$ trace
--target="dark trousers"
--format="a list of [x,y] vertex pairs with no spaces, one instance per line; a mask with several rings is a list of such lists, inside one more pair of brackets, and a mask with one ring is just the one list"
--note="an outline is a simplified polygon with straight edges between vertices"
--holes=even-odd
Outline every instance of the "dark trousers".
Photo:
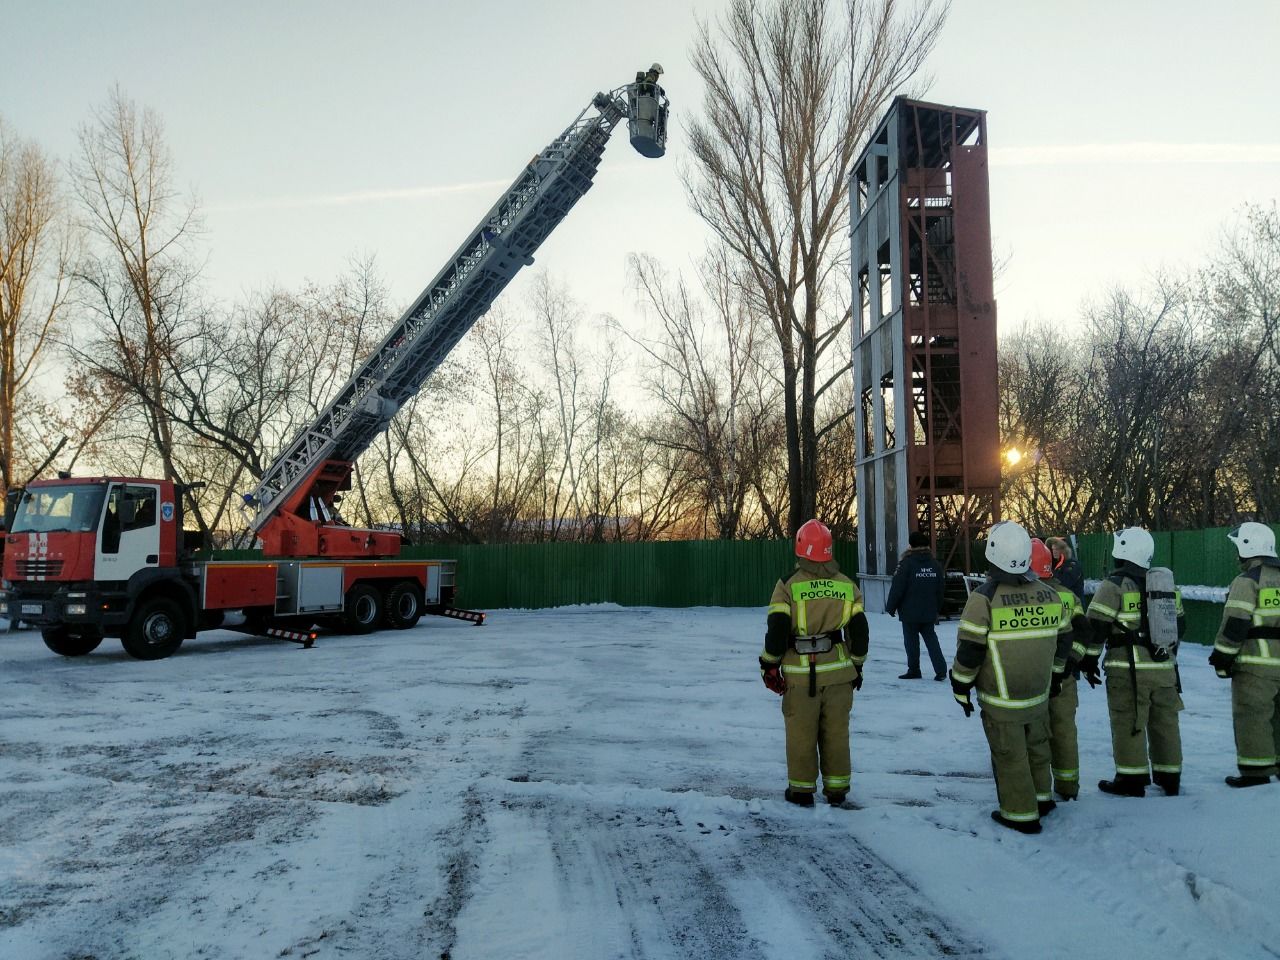
[[920,673],[920,657],[919,640],[923,637],[934,671],[935,675],[946,675],[947,667],[933,623],[912,623],[902,622],[902,629],[907,660],[908,673]]

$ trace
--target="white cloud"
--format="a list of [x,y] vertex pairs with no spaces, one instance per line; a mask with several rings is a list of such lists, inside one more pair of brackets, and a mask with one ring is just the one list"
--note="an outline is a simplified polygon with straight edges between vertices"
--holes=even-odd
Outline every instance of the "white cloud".
[[292,209],[314,207],[350,205],[393,200],[412,200],[479,191],[492,191],[507,187],[511,181],[505,180],[487,180],[473,182],[436,186],[354,191],[345,193],[302,196],[285,196],[210,205],[207,210],[213,212],[231,212],[273,209]]
[[1128,143],[1051,145],[1018,147],[994,147],[989,151],[992,165],[1005,166],[1072,165],[1085,164],[1280,164],[1280,144],[1215,144],[1132,142]]

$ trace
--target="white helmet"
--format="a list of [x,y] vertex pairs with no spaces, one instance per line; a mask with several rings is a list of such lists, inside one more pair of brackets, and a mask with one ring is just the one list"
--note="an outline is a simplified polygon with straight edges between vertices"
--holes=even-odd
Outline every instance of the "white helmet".
[[1030,572],[1030,562],[1032,547],[1031,538],[1025,529],[1019,524],[1013,521],[1000,521],[993,525],[988,532],[985,553],[986,558],[994,569],[1007,574],[1027,579],[1036,579]]
[[665,72],[660,64],[655,62],[651,66],[648,71],[661,75]]
[[1149,569],[1153,561],[1155,545],[1152,535],[1142,527],[1129,527],[1116,532],[1113,536],[1112,557],[1117,560],[1130,562],[1144,569]]
[[1226,534],[1236,547],[1241,560],[1259,557],[1277,558],[1275,534],[1267,525],[1256,522],[1244,522]]

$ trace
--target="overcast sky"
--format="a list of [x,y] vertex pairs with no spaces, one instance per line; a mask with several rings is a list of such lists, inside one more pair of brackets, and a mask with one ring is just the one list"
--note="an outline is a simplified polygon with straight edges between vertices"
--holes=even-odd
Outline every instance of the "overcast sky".
[[[677,123],[665,161],[645,161],[617,135],[592,191],[539,252],[538,260],[596,312],[632,313],[625,259],[629,252],[650,252],[685,268],[705,245],[706,232],[688,209],[677,173],[684,153],[680,119],[697,111],[702,93],[687,64],[697,15],[714,15],[723,3],[652,2],[451,0],[245,2],[0,0],[0,116],[65,159],[75,148],[75,131],[113,84],[162,115],[181,181],[198,195],[206,213],[207,282],[218,296],[333,277],[353,255],[374,253],[398,303],[415,297],[528,159],[564,128],[599,90],[623,84],[654,59],[662,61]],[[989,110],[993,215],[997,251],[1010,259],[997,288],[1003,329],[1028,319],[1071,323],[1084,300],[1119,282],[1140,282],[1156,269],[1194,263],[1214,246],[1223,223],[1246,201],[1272,201],[1280,192],[1280,2],[1276,0],[1040,0],[958,0],[933,59],[924,98]]]

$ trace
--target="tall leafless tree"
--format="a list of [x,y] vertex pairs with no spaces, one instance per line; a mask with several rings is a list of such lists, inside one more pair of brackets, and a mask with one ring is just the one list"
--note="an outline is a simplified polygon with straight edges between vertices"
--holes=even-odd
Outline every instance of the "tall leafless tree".
[[848,374],[843,359],[826,356],[849,322],[845,244],[849,211],[847,182],[850,166],[887,102],[917,74],[938,37],[948,9],[946,0],[926,0],[907,10],[898,0],[850,0],[837,8],[828,0],[734,0],[717,24],[703,23],[692,53],[693,66],[707,86],[703,112],[690,126],[691,169],[685,181],[693,207],[739,262],[745,276],[744,291],[773,326],[781,366],[788,461],[789,525],[792,531],[816,512],[819,478],[819,440],[852,411],[845,409],[827,423],[818,423],[819,401]]
[[165,394],[173,352],[196,332],[189,326],[195,307],[197,267],[187,248],[199,224],[195,202],[182,196],[174,183],[173,160],[164,139],[163,125],[157,114],[132,102],[117,86],[80,131],[80,151],[71,171],[92,246],[78,271],[84,309],[93,319],[93,333],[75,343],[75,357],[95,373],[120,385],[136,402],[165,479],[180,479],[172,418]]
[[0,492],[19,482],[19,469],[15,459],[24,404],[66,303],[69,289],[68,274],[71,256],[71,234],[66,225],[54,162],[37,144],[18,139],[0,119]]

